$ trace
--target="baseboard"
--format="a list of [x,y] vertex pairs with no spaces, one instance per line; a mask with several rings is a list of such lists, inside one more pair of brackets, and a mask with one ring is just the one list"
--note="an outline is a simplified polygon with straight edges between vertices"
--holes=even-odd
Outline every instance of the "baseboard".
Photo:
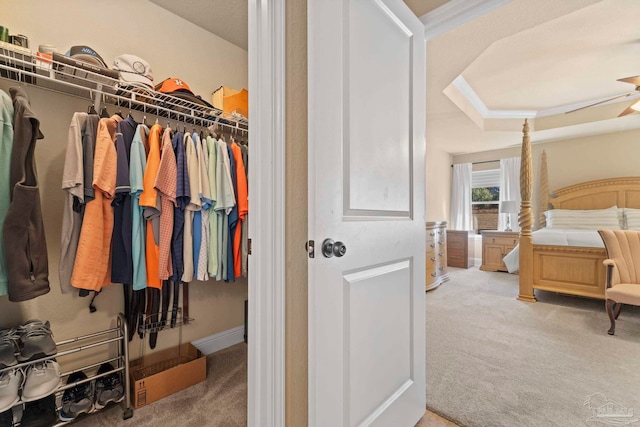
[[244,342],[244,325],[243,325],[215,334],[214,334],[192,342],[193,345],[204,354],[207,355],[211,354],[226,348],[239,343]]
[[474,258],[474,266],[476,267],[480,267],[482,264],[482,258]]

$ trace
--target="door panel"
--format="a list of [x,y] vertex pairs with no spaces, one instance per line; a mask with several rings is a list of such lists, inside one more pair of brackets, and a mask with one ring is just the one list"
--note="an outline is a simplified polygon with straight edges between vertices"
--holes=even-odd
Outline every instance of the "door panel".
[[[346,58],[345,65],[345,139],[345,201],[346,215],[378,215],[409,217],[411,213],[412,136],[411,132],[412,70],[411,52],[414,39],[409,31],[383,3],[375,1],[352,1],[348,10],[348,43],[345,47]],[[375,84],[382,81],[393,82],[390,90],[382,90],[385,85]],[[361,55],[370,52],[374,54]]]
[[[321,0],[308,3],[309,79],[309,239],[316,241],[316,257],[309,260],[309,425],[319,427],[374,426],[413,427],[425,411],[425,345],[424,304],[426,235],[425,224],[425,56],[424,27],[401,0]],[[343,257],[324,257],[319,249],[326,238],[344,242],[347,250]]]
[[344,275],[345,326],[344,341],[347,350],[345,364],[345,394],[350,401],[345,406],[345,425],[359,425],[368,418],[372,418],[381,410],[395,400],[397,395],[413,382],[413,373],[411,360],[413,341],[411,332],[412,326],[411,317],[412,297],[411,260],[404,260],[366,269]]

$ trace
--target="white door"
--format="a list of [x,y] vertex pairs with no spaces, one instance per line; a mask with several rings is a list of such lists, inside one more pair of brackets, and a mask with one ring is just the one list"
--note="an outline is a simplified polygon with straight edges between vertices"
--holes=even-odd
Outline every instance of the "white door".
[[[370,426],[413,427],[425,411],[425,187],[425,54],[424,26],[401,0],[315,0],[308,2],[309,98],[309,235],[315,242],[315,257],[309,261],[309,425],[313,427]],[[345,256],[328,258],[322,255],[322,242],[328,238],[345,243]]]

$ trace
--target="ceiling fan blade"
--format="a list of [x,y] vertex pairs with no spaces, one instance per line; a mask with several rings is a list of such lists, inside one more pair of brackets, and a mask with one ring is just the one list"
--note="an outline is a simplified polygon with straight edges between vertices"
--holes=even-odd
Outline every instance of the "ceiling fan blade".
[[618,115],[618,117],[620,117],[630,114],[637,112],[630,106],[623,111],[623,112]]
[[640,76],[634,76],[630,77],[618,79],[617,80],[617,81],[629,83],[633,84],[637,86],[640,86]]
[[565,114],[567,114],[582,110],[588,108],[598,105],[606,103],[611,101],[617,99],[628,97],[639,93],[635,91],[613,97],[594,103],[575,109],[565,112]]

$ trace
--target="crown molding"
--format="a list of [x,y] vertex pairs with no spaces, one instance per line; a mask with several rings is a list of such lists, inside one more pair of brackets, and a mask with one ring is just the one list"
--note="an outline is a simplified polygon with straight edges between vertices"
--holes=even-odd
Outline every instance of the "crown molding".
[[429,40],[454,28],[481,16],[498,8],[510,2],[512,0],[450,0],[450,1],[419,18],[425,26],[425,40]]

